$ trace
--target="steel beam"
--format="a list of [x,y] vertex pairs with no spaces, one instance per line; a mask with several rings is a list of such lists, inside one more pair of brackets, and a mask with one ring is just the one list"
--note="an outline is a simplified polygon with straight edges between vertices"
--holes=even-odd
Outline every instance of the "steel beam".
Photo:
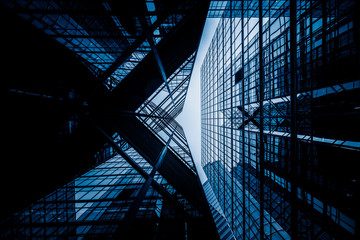
[[[114,149],[117,153],[125,159],[139,174],[147,180],[150,177],[149,174],[144,171],[127,153],[117,145],[114,141],[97,123],[90,118],[88,118],[88,119],[97,130],[101,132],[108,142]],[[186,217],[188,217],[188,215],[181,204],[173,197],[170,194],[167,190],[163,188],[160,184],[155,181],[151,181],[151,184],[154,188],[157,191],[171,204],[178,210]],[[160,166],[159,164],[158,169]]]
[[160,56],[153,40],[153,35],[151,31],[149,29],[146,18],[144,16],[139,18],[143,29],[146,35],[148,41],[156,60],[157,65],[159,69],[159,71],[168,91],[170,97],[174,105],[176,105],[175,104],[169,85],[167,81],[167,78]]
[[[128,48],[124,51],[122,55],[114,61],[112,65],[98,77],[98,82],[102,83],[115,72],[120,65],[146,40],[146,34],[142,34],[142,35],[138,37],[134,43]],[[162,21],[164,21],[166,17],[162,16],[164,17],[160,17],[154,22],[155,23],[149,27],[153,31],[158,27],[161,25]]]
[[138,194],[132,205],[130,207],[126,214],[124,221],[124,224],[119,228],[121,232],[121,235],[126,237],[127,238],[129,232],[136,217],[138,211],[144,199],[147,192],[148,192],[149,188],[153,181],[155,174],[162,163],[166,154],[169,145],[171,141],[174,134],[175,130],[174,130],[171,135],[166,144],[158,156],[156,163],[148,177],[146,181],[143,185]]

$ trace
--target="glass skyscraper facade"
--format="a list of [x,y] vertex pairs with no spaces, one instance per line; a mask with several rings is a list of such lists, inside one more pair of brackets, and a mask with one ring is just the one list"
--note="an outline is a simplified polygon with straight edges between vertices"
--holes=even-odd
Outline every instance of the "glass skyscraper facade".
[[205,181],[205,183],[203,183],[203,187],[210,207],[211,211],[213,215],[216,226],[221,240],[235,240],[235,237],[223,212],[216,197],[210,184],[209,181]]
[[360,156],[359,112],[360,94],[359,1],[335,0],[314,1],[310,0],[244,1],[213,1],[208,16],[221,18],[201,68],[202,146],[202,165],[222,209],[237,239],[359,239],[359,174],[355,167]]

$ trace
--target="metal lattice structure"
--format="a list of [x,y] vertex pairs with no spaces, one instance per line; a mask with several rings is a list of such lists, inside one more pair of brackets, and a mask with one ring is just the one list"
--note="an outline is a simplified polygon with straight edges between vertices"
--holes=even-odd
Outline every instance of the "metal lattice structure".
[[[175,119],[182,111],[198,46],[210,1],[167,1],[157,0],[115,1],[59,1],[55,0],[31,1],[3,0],[0,5],[2,25],[7,37],[2,40],[9,50],[3,54],[9,59],[17,58],[17,61],[7,61],[7,69],[15,69],[18,61],[26,61],[24,73],[19,73],[9,85],[6,96],[10,106],[6,110],[9,140],[17,130],[24,136],[27,143],[19,155],[14,154],[3,168],[10,171],[3,178],[11,178],[11,171],[17,168],[20,185],[12,181],[4,191],[9,193],[1,213],[0,238],[19,239],[182,239],[198,239],[203,236],[209,239],[219,239],[190,151],[184,132]],[[10,150],[15,148],[13,142],[9,141]],[[26,35],[28,41],[22,41],[21,35]],[[22,159],[35,159],[30,163]],[[26,201],[20,196],[27,195]]]
[[[20,16],[30,22],[35,26],[77,54],[88,67],[101,83],[111,90],[117,86],[137,65],[151,50],[151,41],[155,44],[159,43],[163,37],[171,32],[172,30],[183,18],[188,10],[193,8],[195,4],[190,1],[185,1],[173,12],[169,13],[166,4],[156,3],[152,1],[129,3],[110,1],[94,1],[90,3],[79,1],[62,2],[58,1],[15,1],[5,2],[6,7],[13,9]],[[151,33],[151,39],[148,39],[144,29],[144,23]],[[143,24],[139,19],[145,14]]]
[[[28,208],[17,213],[3,223],[3,227],[7,227],[8,232],[2,232],[2,237],[31,238],[43,239],[48,238],[65,238],[69,239],[90,238],[114,238],[120,235],[124,238],[128,235],[134,238],[138,238],[147,234],[152,235],[154,230],[159,235],[163,234],[170,236],[165,227],[155,223],[165,221],[170,222],[175,220],[180,225],[183,218],[201,218],[201,214],[157,172],[153,177],[155,182],[147,190],[145,198],[138,207],[136,218],[132,223],[136,232],[141,227],[142,235],[135,232],[128,232],[123,227],[129,219],[129,213],[131,208],[137,200],[142,187],[146,182],[153,168],[139,153],[128,145],[120,150],[143,170],[143,175],[129,163],[127,159],[118,154],[95,167],[79,177],[33,204]],[[164,192],[159,191],[159,187],[172,197],[173,202],[164,200]],[[182,210],[181,215],[172,207],[175,201]],[[184,234],[184,229],[178,230],[172,234]]]
[[[175,104],[171,101],[169,93],[168,95],[165,82],[153,94],[148,100],[144,102],[136,112],[140,114],[149,115],[147,116],[137,116],[162,142],[166,142],[174,130],[174,135],[172,143],[170,145],[170,150],[179,156],[188,167],[195,173],[197,173],[186,138],[185,134],[182,128],[175,119],[181,112],[184,105],[196,54],[194,52],[168,79],[168,83],[170,90],[175,102]],[[159,118],[152,118],[153,115],[161,117]]]

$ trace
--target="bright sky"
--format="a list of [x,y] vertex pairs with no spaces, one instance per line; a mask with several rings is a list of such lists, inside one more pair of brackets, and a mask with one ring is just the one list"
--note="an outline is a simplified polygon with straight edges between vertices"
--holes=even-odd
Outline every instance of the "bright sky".
[[197,54],[191,79],[185,104],[183,111],[176,119],[184,129],[196,166],[200,176],[201,182],[204,183],[207,179],[205,174],[201,166],[201,112],[200,79],[200,69],[215,31],[218,24],[219,20],[218,18],[208,18],[205,24],[204,29]]

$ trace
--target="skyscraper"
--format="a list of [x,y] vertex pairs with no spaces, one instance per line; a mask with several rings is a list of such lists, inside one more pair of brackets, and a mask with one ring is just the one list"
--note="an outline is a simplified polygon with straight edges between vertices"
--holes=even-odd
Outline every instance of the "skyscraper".
[[237,239],[359,239],[359,173],[354,169],[360,156],[359,121],[360,82],[359,21],[359,1],[334,0],[314,1],[266,1],[228,1],[225,5],[213,2],[209,14],[221,18],[201,70],[202,128],[202,164],[221,207]]
[[218,239],[218,235],[183,129],[175,119],[182,111],[197,50],[210,1],[77,1],[10,1],[5,0],[0,3],[1,16],[3,56],[6,61],[3,74],[9,77],[6,82],[5,134],[7,157],[2,166],[1,180],[3,184],[2,195],[0,237],[7,239]]
[[211,209],[213,216],[214,216],[214,220],[218,230],[220,237],[221,240],[234,240],[235,238],[224,214],[223,211],[220,206],[211,186],[208,180],[203,185],[205,193]]
[[[4,152],[1,166],[2,200],[0,212],[0,238],[9,239],[284,239],[359,239],[360,175],[356,167],[360,154],[360,79],[360,0],[244,0],[240,1],[180,0],[85,1],[81,0],[0,0],[0,13],[2,56],[2,80],[4,85],[3,132]],[[202,67],[202,164],[209,180],[202,186],[183,130],[175,118],[182,112],[206,17],[221,18]]]

